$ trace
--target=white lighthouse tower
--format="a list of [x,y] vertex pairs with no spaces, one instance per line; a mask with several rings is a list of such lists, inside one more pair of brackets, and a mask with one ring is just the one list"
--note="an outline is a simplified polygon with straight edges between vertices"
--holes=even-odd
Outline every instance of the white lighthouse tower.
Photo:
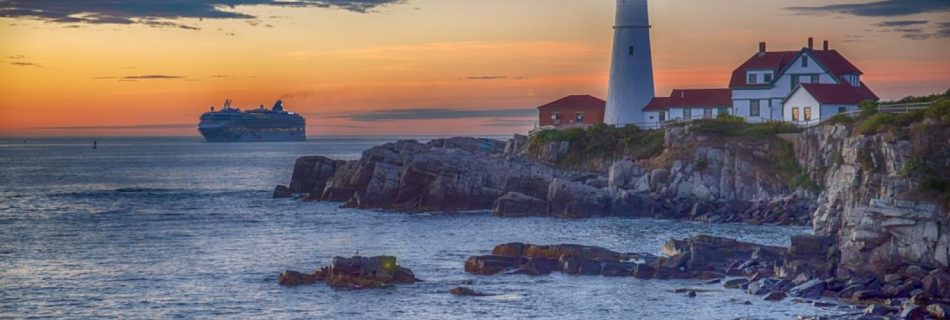
[[645,122],[643,109],[654,97],[654,85],[647,0],[617,0],[616,19],[614,29],[614,39],[607,102],[605,113],[605,123],[612,125],[641,124]]

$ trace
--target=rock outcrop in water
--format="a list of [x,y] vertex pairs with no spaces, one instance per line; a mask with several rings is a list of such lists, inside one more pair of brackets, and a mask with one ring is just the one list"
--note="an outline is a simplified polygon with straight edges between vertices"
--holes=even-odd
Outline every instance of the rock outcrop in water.
[[[519,145],[524,145],[517,138],[505,143],[496,140],[469,138],[449,138],[422,143],[412,140],[400,141],[375,147],[365,151],[360,160],[344,162],[321,157],[298,158],[290,187],[275,189],[275,197],[286,197],[287,189],[293,194],[303,194],[307,200],[343,202],[345,207],[420,212],[491,210],[495,216],[509,217],[532,216],[547,216],[578,218],[605,216],[650,217],[718,222],[805,224],[812,207],[807,203],[808,198],[795,195],[779,195],[777,188],[760,184],[743,185],[754,178],[721,183],[727,190],[706,185],[704,181],[726,180],[723,173],[713,174],[711,169],[735,165],[711,156],[721,151],[708,151],[709,166],[700,170],[695,165],[673,162],[673,170],[658,169],[649,172],[626,161],[616,162],[609,174],[560,170],[520,156]],[[702,140],[698,138],[677,137],[683,133],[672,132],[667,135],[677,136],[674,140]],[[670,150],[695,147],[671,145]],[[738,167],[733,170],[720,169],[728,173],[744,171]]]
[[391,256],[364,257],[356,256],[350,258],[334,257],[331,264],[310,274],[306,274],[294,271],[282,272],[277,282],[281,285],[289,286],[308,285],[323,281],[333,288],[355,289],[378,288],[396,284],[412,284],[420,281],[410,269],[402,267],[396,264],[396,258]]

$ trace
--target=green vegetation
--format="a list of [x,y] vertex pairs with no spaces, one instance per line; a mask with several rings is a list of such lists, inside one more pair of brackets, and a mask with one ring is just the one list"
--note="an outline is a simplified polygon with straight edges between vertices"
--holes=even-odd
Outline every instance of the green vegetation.
[[783,122],[749,123],[741,117],[723,114],[713,119],[707,119],[695,120],[689,123],[690,129],[695,132],[714,135],[722,137],[741,138],[756,140],[772,138],[781,133],[796,133],[802,131],[791,123]]
[[875,102],[868,102],[862,103],[862,117],[849,121],[855,125],[855,131],[857,134],[868,135],[886,132],[892,132],[896,133],[902,129],[910,126],[915,123],[930,119],[942,124],[950,124],[950,89],[942,95],[933,95],[925,97],[910,97],[902,99],[901,102],[907,101],[911,103],[916,102],[932,102],[929,108],[923,109],[901,114],[895,114],[883,112],[878,112],[878,104]]
[[572,128],[564,130],[545,130],[537,133],[529,139],[528,149],[534,154],[538,154],[541,147],[550,142],[561,141],[570,142],[570,147],[566,157],[558,159],[557,164],[562,167],[569,168],[576,168],[594,161],[608,161],[629,156],[634,159],[643,159],[655,156],[662,152],[664,143],[664,130],[642,130],[635,126],[627,126],[618,128],[600,124],[586,129],[580,128]]

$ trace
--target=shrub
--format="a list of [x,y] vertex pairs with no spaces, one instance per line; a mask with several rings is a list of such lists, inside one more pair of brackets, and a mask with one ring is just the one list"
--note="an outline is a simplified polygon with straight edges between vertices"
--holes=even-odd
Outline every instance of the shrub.
[[869,100],[865,100],[859,104],[859,108],[865,116],[870,116],[876,114],[878,111],[878,106],[879,106],[878,102]]

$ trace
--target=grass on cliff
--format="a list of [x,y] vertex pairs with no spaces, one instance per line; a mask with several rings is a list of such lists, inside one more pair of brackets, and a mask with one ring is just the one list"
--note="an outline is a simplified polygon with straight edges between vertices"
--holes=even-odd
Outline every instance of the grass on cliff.
[[851,120],[851,124],[855,125],[856,134],[869,135],[886,132],[891,132],[898,133],[903,129],[927,120],[942,124],[950,124],[950,90],[941,95],[932,95],[924,97],[907,97],[898,102],[916,103],[914,102],[931,102],[928,108],[901,114],[895,114],[882,112],[878,112],[878,102],[867,101],[861,104],[862,114],[860,117]]
[[527,149],[533,154],[538,155],[542,147],[548,143],[558,141],[565,141],[570,142],[568,154],[564,157],[558,159],[557,165],[567,168],[577,168],[594,161],[609,161],[613,159],[628,157],[635,159],[644,159],[660,154],[664,146],[664,130],[642,130],[635,126],[614,127],[603,124],[599,124],[585,129],[581,128],[572,128],[564,130],[544,130],[531,137]]
[[719,137],[738,138],[755,140],[759,140],[772,138],[781,133],[796,133],[801,131],[798,127],[786,122],[775,122],[753,123],[746,122],[744,118],[732,115],[722,114],[715,118],[695,120],[688,123],[690,130],[695,132],[718,136]]
[[[870,135],[886,133],[889,140],[909,140],[911,147],[910,161],[905,163],[901,173],[920,182],[919,187],[911,192],[911,196],[922,200],[933,199],[942,202],[946,208],[950,208],[950,163],[945,159],[950,159],[950,146],[947,146],[947,137],[950,137],[950,89],[944,93],[921,97],[907,97],[897,102],[905,103],[930,102],[930,107],[903,114],[877,112],[878,103],[866,102],[862,104],[863,114],[845,123],[853,127],[855,134]],[[859,151],[859,160],[864,170],[869,171],[877,170],[874,160],[875,153],[880,152],[869,147]]]

